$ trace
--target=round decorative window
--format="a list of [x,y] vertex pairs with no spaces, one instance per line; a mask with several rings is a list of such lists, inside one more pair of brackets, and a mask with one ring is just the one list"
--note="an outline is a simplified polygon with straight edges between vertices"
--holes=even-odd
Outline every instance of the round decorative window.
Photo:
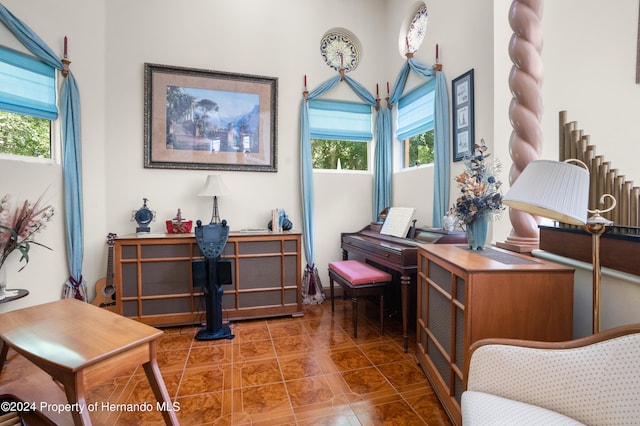
[[421,45],[425,36],[428,18],[427,7],[424,5],[417,9],[407,29],[406,38],[406,48],[408,53],[415,53]]
[[337,71],[343,69],[345,73],[356,69],[359,63],[360,55],[360,50],[354,36],[343,31],[332,30],[326,33],[321,40],[320,47],[321,56],[327,65]]

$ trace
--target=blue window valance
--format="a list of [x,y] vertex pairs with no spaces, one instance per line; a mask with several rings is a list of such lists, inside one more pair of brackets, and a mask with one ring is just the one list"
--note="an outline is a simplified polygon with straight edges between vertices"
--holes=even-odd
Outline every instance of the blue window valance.
[[425,132],[434,129],[435,113],[435,94],[436,80],[432,79],[426,83],[419,86],[398,100],[396,135],[397,139],[401,141]]
[[309,100],[309,120],[310,134],[311,138],[320,139],[357,141],[364,141],[368,142],[373,139],[372,124],[372,110],[370,105],[350,102],[325,100]]
[[56,102],[57,91],[56,82],[56,71],[53,67],[46,64],[33,57],[0,45],[0,110],[51,120],[56,120],[58,113]]

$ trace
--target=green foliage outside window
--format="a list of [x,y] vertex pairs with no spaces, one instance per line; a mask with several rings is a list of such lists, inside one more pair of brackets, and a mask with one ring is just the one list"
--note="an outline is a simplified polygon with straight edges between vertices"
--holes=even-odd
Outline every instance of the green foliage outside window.
[[338,160],[340,160],[341,169],[348,170],[368,170],[368,142],[345,141],[318,139],[311,139],[312,151],[312,164],[314,169],[337,169]]
[[408,155],[405,155],[405,162],[404,167],[409,167],[421,165],[430,164],[434,162],[434,131],[432,130],[415,136],[406,140],[404,144],[408,144]]
[[51,128],[49,120],[32,117],[30,116],[0,111],[0,153],[18,155],[41,158],[51,158],[50,128]]

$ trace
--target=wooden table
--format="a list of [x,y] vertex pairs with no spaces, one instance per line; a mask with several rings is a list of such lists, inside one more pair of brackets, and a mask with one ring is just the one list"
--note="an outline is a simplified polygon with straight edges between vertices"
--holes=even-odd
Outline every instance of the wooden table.
[[172,405],[156,361],[156,341],[164,332],[155,328],[74,299],[65,299],[0,314],[0,338],[4,342],[0,355],[0,372],[4,364],[9,346],[64,385],[67,401],[80,409],[72,410],[74,424],[91,424],[85,397],[87,390],[142,364],[156,399],[167,408],[162,414],[167,424],[178,425],[177,416],[170,409]]

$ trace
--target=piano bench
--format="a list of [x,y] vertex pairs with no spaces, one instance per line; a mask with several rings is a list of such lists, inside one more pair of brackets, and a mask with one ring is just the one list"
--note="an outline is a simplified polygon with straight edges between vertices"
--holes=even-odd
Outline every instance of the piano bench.
[[365,263],[355,260],[344,260],[340,261],[329,262],[329,267],[330,291],[332,312],[334,312],[334,281],[338,283],[346,292],[351,292],[353,313],[352,313],[354,332],[354,337],[357,338],[357,315],[358,297],[369,295],[379,295],[380,301],[380,328],[381,334],[383,333],[384,319],[384,287],[393,280],[390,274]]

